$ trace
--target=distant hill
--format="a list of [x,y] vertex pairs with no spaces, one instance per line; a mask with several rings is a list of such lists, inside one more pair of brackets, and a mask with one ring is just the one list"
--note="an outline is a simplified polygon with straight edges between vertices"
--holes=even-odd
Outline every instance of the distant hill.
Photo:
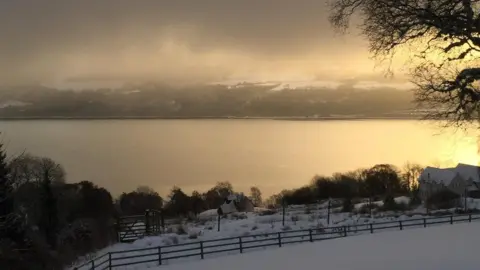
[[389,87],[356,89],[352,83],[341,84],[334,88],[328,86],[316,87],[305,85],[290,89],[284,87],[279,90],[279,84],[266,83],[262,84],[246,83],[231,85],[216,84],[175,87],[164,84],[147,83],[149,84],[130,84],[117,89],[100,88],[93,90],[62,90],[36,85],[0,89],[0,118],[17,117],[69,117],[73,118],[94,117],[162,117],[166,118],[185,117],[310,117],[352,116],[369,117],[408,117],[414,108],[412,92],[404,90],[399,90]]

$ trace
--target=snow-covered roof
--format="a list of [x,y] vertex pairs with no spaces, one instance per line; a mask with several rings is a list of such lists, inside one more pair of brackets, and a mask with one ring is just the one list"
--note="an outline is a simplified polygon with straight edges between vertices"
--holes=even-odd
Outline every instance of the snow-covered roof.
[[480,167],[461,163],[460,163],[454,168],[444,168],[426,167],[420,176],[419,179],[426,181],[430,181],[439,183],[443,183],[444,185],[448,186],[453,179],[454,179],[457,174],[461,176],[466,181],[470,179],[474,182],[480,183]]
[[468,180],[470,179],[475,182],[480,182],[480,167],[472,165],[464,164],[460,163],[453,169],[457,172],[458,172],[463,179]]
[[420,180],[421,179],[425,181],[430,181],[439,183],[443,183],[444,185],[448,186],[450,183],[455,177],[457,173],[452,169],[451,168],[445,169],[438,168],[432,167],[426,167],[420,176]]

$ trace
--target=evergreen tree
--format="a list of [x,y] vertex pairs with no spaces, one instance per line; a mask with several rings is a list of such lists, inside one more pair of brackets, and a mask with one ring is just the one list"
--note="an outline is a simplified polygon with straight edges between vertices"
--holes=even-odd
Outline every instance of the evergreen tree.
[[8,167],[6,154],[4,150],[3,144],[0,143],[0,218],[4,218],[13,212],[13,200],[12,196],[13,188],[13,184],[9,176],[9,171]]
[[49,170],[44,170],[44,176],[42,181],[43,205],[43,213],[41,222],[41,226],[44,231],[46,239],[50,247],[50,248],[54,249],[56,246],[56,232],[58,220],[57,205],[57,201],[52,189],[52,185],[49,173]]

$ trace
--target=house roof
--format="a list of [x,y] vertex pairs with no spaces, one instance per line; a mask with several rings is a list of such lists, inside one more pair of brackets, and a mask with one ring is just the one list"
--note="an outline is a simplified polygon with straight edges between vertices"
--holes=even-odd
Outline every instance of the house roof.
[[470,179],[475,182],[480,182],[480,167],[472,165],[464,164],[460,163],[454,168],[456,172],[457,172],[466,180]]
[[450,168],[444,169],[432,167],[426,167],[420,176],[420,180],[421,179],[425,181],[431,181],[439,183],[443,183],[444,185],[448,186],[453,179],[454,179],[457,174],[457,173],[454,169]]
[[426,167],[422,173],[419,178],[426,181],[431,181],[439,183],[443,183],[444,185],[448,186],[458,173],[465,181],[471,179],[474,183],[475,181],[479,187],[480,185],[480,167],[478,166],[471,165],[460,163],[456,167],[452,168],[444,168]]

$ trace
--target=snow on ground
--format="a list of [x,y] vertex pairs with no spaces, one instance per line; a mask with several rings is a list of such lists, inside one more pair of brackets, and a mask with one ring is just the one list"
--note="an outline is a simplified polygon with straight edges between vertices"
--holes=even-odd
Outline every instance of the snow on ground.
[[283,248],[215,258],[192,262],[186,262],[148,269],[163,270],[220,270],[226,267],[230,270],[242,270],[246,269],[257,270],[305,269],[344,270],[418,270],[450,270],[454,269],[469,270],[478,270],[478,244],[480,240],[480,223],[471,223],[467,224],[446,225],[424,229],[415,229],[344,238],[334,240],[283,247]]
[[[109,252],[156,247],[166,247],[178,244],[196,243],[203,241],[234,237],[246,237],[255,235],[311,229],[317,231],[326,227],[345,226],[351,226],[353,230],[365,228],[366,224],[387,222],[400,220],[404,221],[426,217],[423,206],[413,210],[402,212],[375,212],[372,218],[367,214],[340,213],[341,202],[332,203],[330,219],[330,224],[327,223],[328,202],[324,202],[317,205],[296,205],[290,206],[286,209],[285,226],[282,225],[282,209],[277,209],[275,213],[270,210],[256,207],[254,213],[234,213],[225,219],[221,219],[219,232],[218,230],[216,209],[206,211],[200,214],[196,222],[186,222],[180,225],[170,225],[163,235],[142,238],[130,243],[118,243],[101,250],[85,258],[80,258],[78,262],[82,263],[92,257],[98,257]],[[405,197],[394,198],[398,203],[403,202],[408,204],[409,198]],[[360,210],[365,203],[355,204],[355,209]],[[477,202],[472,200],[469,204],[476,206]],[[121,257],[130,255],[125,253],[117,256]],[[373,202],[380,206],[383,202]]]
[[[401,196],[401,197],[394,198],[395,202],[398,204],[404,204],[408,205],[410,201],[410,198],[405,196]],[[355,204],[354,208],[357,209],[359,209],[369,204],[367,203],[369,202],[365,202],[361,203]],[[384,204],[384,202],[382,201],[375,201],[371,203],[379,207],[382,207]]]
[[199,214],[199,222],[188,222],[181,225],[173,225],[167,228],[167,232],[162,235],[142,238],[137,240],[132,243],[119,243],[106,248],[97,253],[100,255],[112,251],[174,245],[215,239],[281,232],[293,230],[316,229],[328,227],[343,226],[358,226],[371,223],[377,223],[401,220],[417,219],[423,217],[424,210],[410,211],[404,213],[386,212],[377,213],[372,219],[368,214],[362,214],[340,213],[340,208],[335,208],[331,209],[330,224],[327,223],[327,211],[325,202],[318,207],[312,206],[299,205],[291,206],[287,209],[285,219],[285,226],[282,225],[283,216],[281,208],[273,214],[263,215],[269,209],[256,208],[254,213],[236,213],[232,214],[226,219],[221,219],[220,224],[220,232],[218,229],[217,217],[216,210],[209,210]]

